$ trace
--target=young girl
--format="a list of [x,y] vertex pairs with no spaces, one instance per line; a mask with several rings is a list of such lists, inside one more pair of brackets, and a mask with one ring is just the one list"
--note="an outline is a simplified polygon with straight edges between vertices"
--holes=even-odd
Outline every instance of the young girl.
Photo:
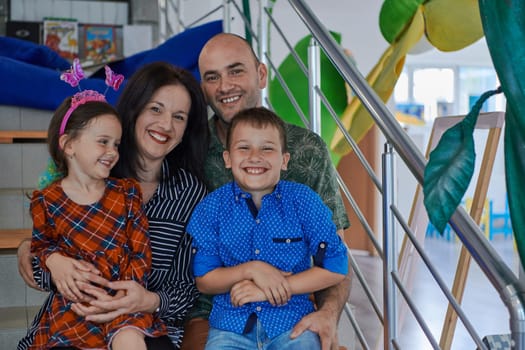
[[[71,304],[77,302],[88,302],[91,298],[80,291],[76,282],[84,281],[83,272],[89,270],[83,263],[88,262],[96,267],[96,273],[109,280],[134,280],[144,285],[151,267],[151,255],[147,219],[141,209],[142,198],[139,186],[135,180],[109,178],[110,171],[119,158],[118,148],[122,132],[120,121],[115,110],[105,100],[104,96],[95,91],[85,90],[64,101],[52,117],[48,131],[48,143],[49,151],[58,171],[63,177],[42,190],[34,191],[30,206],[33,223],[31,250],[36,257],[35,262],[42,271],[50,271],[57,292],[51,293],[38,327],[31,349],[48,349],[54,347],[125,350],[146,349],[144,335],[157,337],[166,333],[165,326],[157,317],[149,313],[124,314],[107,323],[92,323],[72,311]],[[69,258],[64,265],[64,258],[57,259],[58,254]]]

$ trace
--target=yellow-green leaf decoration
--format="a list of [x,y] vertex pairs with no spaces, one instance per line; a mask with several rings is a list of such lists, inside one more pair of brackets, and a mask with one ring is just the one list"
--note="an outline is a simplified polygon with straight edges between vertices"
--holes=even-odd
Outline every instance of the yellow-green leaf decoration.
[[387,0],[382,3],[379,19],[380,30],[384,38],[391,44],[398,38],[405,28],[411,21],[418,8],[425,0]]
[[522,266],[525,262],[525,188],[524,184],[525,170],[525,65],[525,2],[521,0],[479,0],[482,23],[486,39],[490,53],[504,93],[507,101],[504,141],[506,183],[509,208],[514,235]]
[[462,199],[470,183],[475,168],[475,153],[473,132],[482,104],[491,96],[501,91],[493,90],[484,93],[474,105],[472,109],[462,121],[449,129],[444,133],[435,149],[430,153],[428,162],[425,168],[423,186],[424,204],[431,222],[439,232],[443,233],[447,223]]
[[[396,83],[403,69],[406,56],[410,50],[421,38],[424,32],[424,20],[421,12],[421,8],[418,8],[403,36],[385,50],[378,62],[366,77],[367,81],[383,102],[387,102],[393,92]],[[353,139],[358,143],[363,138],[373,125],[374,122],[369,113],[358,98],[354,98],[344,111],[340,118],[342,123]],[[341,131],[338,128],[329,147],[337,154],[344,155],[348,153],[351,149]]]
[[432,0],[426,2],[423,7],[423,13],[425,20],[425,34],[427,39],[433,46],[442,51],[450,52],[459,50],[479,40],[484,35],[479,12],[478,0]]
[[[326,56],[321,50],[320,60],[321,70],[321,89],[333,108],[336,114],[340,116],[347,105],[347,99],[344,79],[340,75]],[[290,53],[281,64],[278,69],[295,98],[305,116],[309,117],[308,86],[308,79],[299,67],[292,55]],[[304,127],[304,123],[287,96],[276,76],[269,84],[269,96],[273,109],[286,121],[293,124]],[[321,109],[321,136],[328,145],[333,138],[337,126],[323,103]],[[309,35],[302,39],[295,45],[294,49],[297,54],[305,65],[308,66],[308,47],[312,37]],[[336,165],[340,161],[340,156],[332,152],[332,159]],[[338,33],[330,33],[339,44],[342,36]]]
[[[472,0],[384,0],[379,17],[379,25],[383,36],[390,44],[366,78],[372,88],[384,102],[388,101],[392,93],[403,68],[406,56],[420,42],[424,34],[427,40],[437,48],[443,51],[459,50],[473,43],[483,36],[477,2]],[[349,103],[340,118],[352,138],[358,143],[375,123],[368,112],[356,98]],[[330,145],[332,151],[340,155],[344,155],[352,151],[342,133],[337,130]]]

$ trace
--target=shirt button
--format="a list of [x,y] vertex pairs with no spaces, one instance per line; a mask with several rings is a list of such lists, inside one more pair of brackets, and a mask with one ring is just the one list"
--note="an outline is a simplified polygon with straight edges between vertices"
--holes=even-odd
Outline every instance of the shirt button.
[[257,306],[256,309],[256,311],[260,312],[261,311],[261,307],[259,306]]
[[258,225],[260,223],[260,219],[256,219],[255,221]]
[[257,256],[260,252],[260,250],[258,249],[257,250],[256,248],[255,253]]
[[289,239],[286,239],[286,243],[291,243],[291,239],[287,238]]
[[325,243],[321,243],[320,246],[320,248],[325,248],[326,244],[325,246]]

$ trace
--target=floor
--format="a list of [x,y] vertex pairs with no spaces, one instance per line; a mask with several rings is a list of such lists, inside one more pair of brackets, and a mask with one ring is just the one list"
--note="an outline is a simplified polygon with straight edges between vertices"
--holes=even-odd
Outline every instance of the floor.
[[[471,262],[462,305],[464,311],[480,338],[492,334],[509,334],[509,314],[499,295],[481,271],[476,262]],[[415,281],[410,295],[431,331],[437,343],[439,342],[447,305],[446,298],[422,262],[417,271]],[[362,288],[354,277],[354,282],[349,300],[355,309],[356,318],[370,349],[382,349],[383,330],[382,326]],[[461,246],[460,242],[450,241],[439,238],[425,238],[425,250],[444,281],[450,290],[454,279],[459,254]],[[432,349],[431,343],[427,339],[416,320],[410,312],[404,313],[404,319],[397,327],[399,349]],[[366,255],[353,254],[363,273],[377,301],[382,314],[382,262],[380,258]],[[491,243],[502,259],[514,273],[518,274],[519,261],[512,239],[495,238]],[[458,321],[451,349],[463,350],[468,349],[476,349],[476,345],[459,319]],[[356,341],[355,349],[361,349],[360,343]],[[349,328],[345,326],[345,331],[340,328],[340,332],[348,332]],[[401,296],[397,304],[401,304]],[[348,344],[350,349],[353,344]]]
[[[480,337],[491,334],[509,334],[509,319],[508,312],[497,293],[484,276],[475,262],[470,266],[463,304],[464,310]],[[420,266],[417,272],[411,296],[438,342],[442,327],[447,303],[436,284],[424,267]],[[350,300],[351,306],[369,349],[376,350],[382,349],[383,331],[379,320],[356,278],[354,276]],[[453,280],[461,245],[457,242],[433,238],[425,240],[425,249],[431,260],[438,270],[442,278],[450,288]],[[366,255],[358,252],[352,253],[372,291],[382,314],[382,262],[379,257]],[[412,315],[407,313],[402,324],[398,324],[398,341],[400,349],[417,350],[433,349]],[[0,326],[5,334],[0,331],[0,349],[9,349],[13,346],[4,347],[8,344],[8,337],[18,339],[21,335],[20,330],[33,318],[23,310],[17,308],[18,316],[7,309],[2,309],[2,313],[7,312],[11,321],[7,325],[0,322]],[[490,242],[511,270],[517,273],[519,263],[512,239],[496,239]],[[340,344],[346,346],[348,350],[358,350],[362,349],[352,329],[348,319],[343,314],[339,328]],[[475,344],[459,320],[451,350],[477,349]],[[15,271],[17,265],[13,263],[13,271],[7,274],[16,276],[17,280],[10,283],[11,287],[18,282],[18,276]],[[9,344],[16,344],[11,338]],[[12,295],[9,299],[14,300]]]

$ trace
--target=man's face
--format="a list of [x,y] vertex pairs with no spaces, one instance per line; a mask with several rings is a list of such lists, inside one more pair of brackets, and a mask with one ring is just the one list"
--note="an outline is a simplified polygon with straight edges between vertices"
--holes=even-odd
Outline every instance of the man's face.
[[201,75],[201,85],[208,104],[224,122],[229,123],[236,113],[247,108],[260,106],[260,90],[266,86],[266,67],[262,64],[257,62],[251,50],[243,40],[232,36],[224,35],[213,39],[205,45],[199,58],[199,68]]

